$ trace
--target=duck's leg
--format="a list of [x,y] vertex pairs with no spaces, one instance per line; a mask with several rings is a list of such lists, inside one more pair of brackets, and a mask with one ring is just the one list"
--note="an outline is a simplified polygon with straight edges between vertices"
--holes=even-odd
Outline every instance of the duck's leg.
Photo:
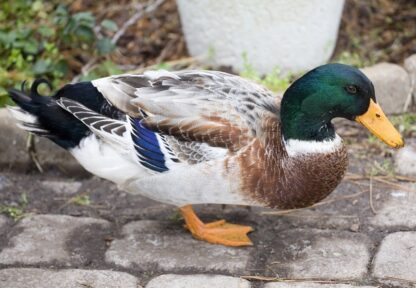
[[217,244],[221,244],[227,246],[249,246],[253,244],[246,234],[254,230],[249,226],[244,226],[233,224],[228,223],[224,220],[221,220],[210,223],[204,224],[198,217],[195,213],[191,205],[187,205],[180,208],[180,210],[185,221],[187,227],[195,238],[206,241],[210,243]]

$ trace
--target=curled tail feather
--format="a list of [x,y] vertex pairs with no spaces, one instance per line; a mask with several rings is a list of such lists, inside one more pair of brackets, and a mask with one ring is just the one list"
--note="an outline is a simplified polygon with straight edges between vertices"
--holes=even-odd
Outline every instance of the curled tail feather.
[[[67,149],[77,146],[81,140],[89,133],[89,129],[80,121],[59,106],[56,102],[59,98],[58,91],[56,95],[51,97],[41,95],[38,91],[38,87],[42,84],[46,84],[51,89],[50,83],[44,79],[36,79],[31,87],[28,94],[25,90],[25,83],[22,84],[21,90],[15,89],[11,89],[8,91],[11,98],[18,105],[15,107],[8,107],[11,114],[17,121],[17,125],[21,128],[25,130],[40,136],[46,137],[53,141],[60,146]],[[79,95],[79,90],[76,89],[76,85],[73,86],[69,85],[65,90],[71,95]]]
[[29,95],[25,93],[26,87],[26,81],[22,82],[21,90],[13,89],[8,90],[9,94],[12,99],[18,106],[9,106],[7,107],[11,115],[17,120],[17,124],[20,128],[32,133],[42,136],[50,136],[48,130],[43,128],[36,115],[38,111],[38,107],[40,103],[44,103],[43,96],[39,94],[38,89],[39,85],[43,84],[47,84],[50,89],[52,89],[50,82],[45,79],[36,79],[30,89],[30,93]]

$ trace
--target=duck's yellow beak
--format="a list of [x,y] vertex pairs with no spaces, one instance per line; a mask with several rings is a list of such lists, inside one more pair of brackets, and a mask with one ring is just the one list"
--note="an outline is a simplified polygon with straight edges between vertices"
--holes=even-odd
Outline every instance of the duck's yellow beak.
[[394,148],[399,148],[404,146],[404,142],[399,132],[395,128],[385,115],[380,106],[371,99],[369,107],[367,112],[360,116],[357,116],[355,120],[364,126],[373,134],[388,145]]

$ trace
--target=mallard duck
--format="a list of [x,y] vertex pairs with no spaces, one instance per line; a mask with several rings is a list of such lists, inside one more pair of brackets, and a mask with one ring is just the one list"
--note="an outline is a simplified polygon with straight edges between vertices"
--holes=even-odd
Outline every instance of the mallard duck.
[[389,146],[396,148],[404,146],[401,136],[389,121],[376,101],[373,84],[363,73],[352,67],[340,64],[328,64],[315,68],[294,82],[280,98],[261,86],[238,76],[216,71],[150,71],[140,75],[119,75],[65,86],[52,97],[43,97],[38,92],[38,87],[44,80],[35,81],[28,96],[24,91],[10,89],[10,95],[19,107],[9,108],[20,127],[35,134],[46,137],[70,152],[84,168],[94,174],[118,184],[121,189],[162,202],[179,206],[186,225],[194,237],[213,243],[231,246],[252,245],[247,235],[253,228],[229,223],[223,220],[204,224],[192,210],[192,204],[209,203],[262,206],[283,209],[307,207],[323,199],[340,184],[347,167],[347,152],[341,138],[336,133],[331,119],[340,117],[359,122]]

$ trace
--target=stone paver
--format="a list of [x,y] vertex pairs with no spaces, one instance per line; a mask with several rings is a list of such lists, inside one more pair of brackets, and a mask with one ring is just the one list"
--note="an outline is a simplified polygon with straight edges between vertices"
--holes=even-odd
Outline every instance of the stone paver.
[[1,190],[12,185],[8,178],[6,176],[2,175],[0,175],[0,190]]
[[0,232],[2,232],[5,228],[7,224],[8,220],[7,222],[7,217],[6,217],[2,215],[0,215]]
[[388,282],[401,281],[407,281],[415,283],[416,281],[416,232],[397,232],[389,235],[384,238],[375,257],[373,265],[373,276],[380,279]]
[[284,215],[280,215],[280,220],[285,223],[286,223],[295,228],[299,228],[308,227],[320,229],[328,229],[351,230],[358,230],[360,226],[360,221],[358,216],[354,215],[340,215],[333,213],[327,213],[308,211],[304,211],[300,210],[295,212]]
[[[10,115],[8,110],[1,108],[0,111],[0,135],[7,135],[7,137],[0,137],[0,167],[12,168],[22,172],[26,172],[28,167],[33,164],[26,151],[27,139],[28,133],[16,127],[15,121]],[[35,137],[35,146],[42,149],[37,149],[37,155],[44,168],[51,167],[54,171],[58,167],[66,171],[66,173],[74,175],[87,175],[87,173],[67,151],[61,148],[46,138]]]
[[395,162],[395,171],[400,174],[403,175],[412,176],[416,176],[416,145],[414,144],[412,145],[408,145],[397,151],[394,158]]
[[[24,212],[43,213],[57,213],[105,218],[114,223],[94,218],[82,218],[58,215],[46,215],[28,216],[18,223],[0,214],[0,267],[0,288],[47,288],[51,287],[78,288],[131,288],[148,283],[146,288],[186,288],[190,287],[271,288],[372,288],[381,283],[387,287],[416,287],[416,232],[393,232],[400,230],[416,230],[416,194],[405,191],[388,191],[375,185],[374,203],[378,213],[374,216],[360,199],[308,209],[277,217],[261,215],[259,208],[253,208],[251,215],[241,208],[224,208],[214,205],[214,210],[203,209],[206,216],[214,219],[218,213],[225,213],[232,218],[247,217],[258,230],[252,236],[256,247],[244,248],[230,248],[209,244],[196,240],[176,222],[163,222],[172,216],[176,208],[120,192],[106,181],[75,177],[82,174],[48,173],[50,168],[68,171],[73,167],[78,172],[79,167],[69,154],[44,139],[37,139],[39,157],[47,172],[41,175],[34,173],[24,175],[30,162],[25,151],[26,133],[19,131],[0,108],[0,135],[11,135],[0,139],[0,183],[0,205],[14,205],[22,192],[27,193],[29,202]],[[377,94],[386,110],[403,108],[404,90],[408,88],[402,69],[390,64],[370,67],[370,76],[376,84]],[[409,145],[414,139],[406,139],[407,147],[394,153],[396,170],[401,175],[416,176],[416,146]],[[88,207],[71,205],[60,208],[67,197],[80,192],[88,192],[94,204]],[[298,279],[304,282],[252,283],[237,276],[254,275]],[[384,99],[391,91],[382,85],[392,86],[390,80],[383,82],[382,77],[394,78],[400,88],[394,93],[400,98]],[[336,197],[356,193],[358,188],[353,185],[337,192]],[[333,284],[313,283],[304,279],[333,280]],[[404,65],[413,80],[415,70],[409,70],[410,60]],[[379,247],[372,246],[385,236]],[[114,228],[123,224],[121,234]],[[416,186],[408,185],[415,191]]]
[[8,247],[4,248],[0,253],[0,264],[13,264],[20,263],[28,265],[33,264],[54,262],[63,265],[69,265],[72,263],[80,264],[89,261],[75,251],[68,251],[66,246],[71,236],[78,237],[78,235],[72,235],[77,229],[92,225],[100,225],[102,229],[109,226],[109,222],[100,219],[88,218],[79,218],[61,215],[37,215],[25,218],[18,223],[13,229],[15,234],[9,241]]
[[76,194],[82,185],[82,182],[76,181],[42,181],[41,183],[43,187],[44,187],[51,190],[57,194],[66,195]]
[[363,73],[373,82],[377,99],[386,114],[395,113],[402,113],[403,111],[411,89],[410,77],[406,70],[402,67],[396,64],[388,63],[380,63],[373,66],[362,69]]
[[264,286],[264,288],[376,288],[376,286],[360,286],[345,284],[323,284],[319,283],[303,282],[299,282],[297,283],[269,283]]
[[279,274],[274,276],[293,278],[300,278],[327,279],[331,280],[342,279],[357,279],[364,276],[367,272],[367,266],[370,259],[369,248],[370,242],[366,235],[358,233],[345,232],[335,231],[337,232],[313,229],[299,229],[280,233],[276,237],[276,242],[273,246],[273,251],[267,261],[267,266],[273,272]]
[[56,271],[33,268],[11,268],[9,269],[0,270],[0,287],[4,288],[8,287],[19,288],[50,288],[54,287],[65,288],[140,288],[137,278],[129,274],[122,272],[117,272],[105,270],[84,270],[72,269]]
[[249,255],[253,248],[232,248],[219,245],[213,245],[193,239],[191,234],[182,229],[176,229],[172,231],[168,222],[163,222],[147,220],[143,220],[130,223],[124,226],[122,232],[123,238],[114,240],[106,253],[105,257],[107,262],[127,268],[140,267],[145,270],[148,267],[154,267],[155,263],[162,270],[194,269],[203,270],[221,270],[236,273],[244,271],[249,260]]
[[6,216],[0,215],[0,229],[5,225],[7,221],[7,217]]
[[192,275],[180,275],[169,274],[165,275],[162,275],[153,279],[147,284],[145,288],[208,288],[251,288],[250,282],[246,280],[240,278],[220,275],[204,275],[200,274]]
[[[416,228],[416,195],[414,192],[400,191],[391,191],[388,197],[383,204],[382,207],[377,210],[377,214],[371,218],[371,224],[381,227],[403,226],[407,228]],[[416,188],[414,185],[413,185],[408,187],[414,189]]]

